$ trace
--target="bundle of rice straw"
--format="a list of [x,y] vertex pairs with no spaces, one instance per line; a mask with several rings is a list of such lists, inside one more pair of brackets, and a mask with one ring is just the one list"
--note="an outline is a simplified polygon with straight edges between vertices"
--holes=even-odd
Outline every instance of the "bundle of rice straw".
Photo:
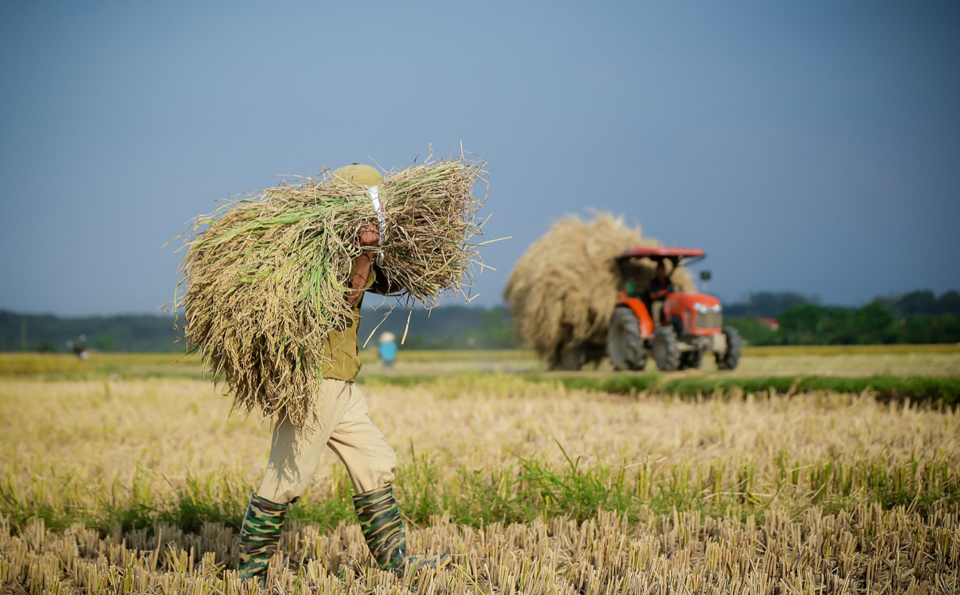
[[[352,314],[346,291],[353,260],[361,253],[357,240],[361,225],[379,223],[368,188],[325,172],[319,179],[297,178],[244,199],[228,202],[212,214],[198,217],[184,246],[177,305],[185,306],[185,339],[202,353],[205,368],[222,377],[234,398],[234,408],[248,412],[258,407],[266,417],[283,412],[300,430],[308,419],[321,381],[322,341],[333,329],[345,329]],[[432,308],[447,294],[464,295],[471,282],[470,262],[477,263],[477,246],[469,240],[482,232],[474,217],[484,201],[473,198],[474,183],[487,180],[483,161],[458,158],[440,161],[431,154],[423,164],[387,173],[378,189],[387,222],[382,241],[383,265],[379,268],[409,307],[418,302]]]
[[[624,285],[624,275],[614,261],[617,256],[629,247],[662,247],[660,241],[642,237],[640,228],[630,229],[624,225],[622,218],[608,213],[598,213],[593,221],[586,222],[575,216],[570,216],[554,224],[549,232],[530,246],[514,267],[504,292],[518,336],[526,344],[532,347],[552,366],[558,365],[562,349],[582,344],[604,344],[608,325],[616,305],[617,293]],[[655,274],[655,265],[642,259],[627,270],[626,274],[634,279],[638,290],[644,290]],[[681,267],[672,272],[672,281],[685,291],[696,290],[688,271]]]

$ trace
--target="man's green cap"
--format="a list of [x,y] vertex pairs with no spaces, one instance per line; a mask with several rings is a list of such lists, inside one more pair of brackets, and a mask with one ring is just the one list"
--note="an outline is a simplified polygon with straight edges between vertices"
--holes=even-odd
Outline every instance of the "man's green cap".
[[354,164],[343,167],[334,172],[334,176],[359,184],[370,187],[380,185],[383,181],[382,175],[374,167],[363,164],[354,163]]

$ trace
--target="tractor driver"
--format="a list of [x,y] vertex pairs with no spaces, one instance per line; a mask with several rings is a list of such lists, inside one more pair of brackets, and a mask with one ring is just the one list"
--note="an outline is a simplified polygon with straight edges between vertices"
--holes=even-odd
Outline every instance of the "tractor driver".
[[666,273],[664,262],[661,260],[657,262],[655,276],[651,281],[644,295],[644,302],[650,312],[656,326],[661,325],[663,302],[669,294],[674,292],[675,288],[670,278]]

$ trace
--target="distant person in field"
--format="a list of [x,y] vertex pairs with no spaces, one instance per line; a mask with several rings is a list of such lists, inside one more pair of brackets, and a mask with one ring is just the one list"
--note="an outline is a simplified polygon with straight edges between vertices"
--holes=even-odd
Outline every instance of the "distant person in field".
[[666,273],[664,262],[661,260],[657,262],[655,275],[644,294],[644,301],[653,318],[655,325],[659,326],[661,322],[663,302],[669,294],[674,292],[675,288],[670,278]]
[[68,348],[71,349],[78,358],[84,360],[88,359],[90,354],[89,350],[86,345],[86,335],[81,334],[77,342],[69,341],[67,343]]
[[392,369],[395,365],[398,349],[395,339],[395,335],[390,332],[384,332],[380,338],[378,349],[378,354],[384,369]]
[[[321,395],[316,399],[319,424],[306,426],[299,437],[293,424],[285,417],[280,418],[274,428],[269,462],[258,490],[252,495],[241,529],[239,573],[244,578],[260,577],[266,573],[268,561],[275,551],[289,505],[301,497],[309,485],[325,446],[329,446],[343,462],[351,478],[356,494],[353,499],[364,537],[374,559],[382,569],[403,573],[448,566],[452,558],[444,552],[433,558],[419,558],[408,554],[404,527],[393,491],[397,456],[370,418],[365,400],[355,381],[361,368],[358,344],[358,331],[364,292],[369,291],[385,295],[393,292],[373,261],[381,241],[379,229],[373,225],[363,225],[356,242],[365,251],[352,263],[347,300],[352,307],[352,318],[346,330],[330,332],[325,342],[324,355],[329,359],[322,367]],[[377,170],[369,166],[355,164],[336,171],[335,175],[369,187],[378,186],[383,180]]]

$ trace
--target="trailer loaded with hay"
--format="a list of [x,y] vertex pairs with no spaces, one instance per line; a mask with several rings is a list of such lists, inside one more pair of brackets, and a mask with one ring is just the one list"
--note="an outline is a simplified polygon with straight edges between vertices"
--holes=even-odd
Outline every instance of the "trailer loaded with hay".
[[[739,364],[741,341],[735,328],[722,326],[722,308],[718,298],[698,292],[685,264],[706,257],[700,249],[665,248],[657,240],[642,237],[640,230],[626,227],[621,219],[601,212],[590,222],[572,216],[556,223],[547,234],[533,244],[517,262],[504,293],[520,340],[535,349],[551,369],[578,370],[586,364],[598,364],[606,356],[617,370],[644,370],[650,353],[661,371],[699,368],[706,353],[713,353],[719,369],[732,370]],[[663,264],[675,290],[665,296],[655,317],[650,302],[642,297],[653,279],[658,262]]]

